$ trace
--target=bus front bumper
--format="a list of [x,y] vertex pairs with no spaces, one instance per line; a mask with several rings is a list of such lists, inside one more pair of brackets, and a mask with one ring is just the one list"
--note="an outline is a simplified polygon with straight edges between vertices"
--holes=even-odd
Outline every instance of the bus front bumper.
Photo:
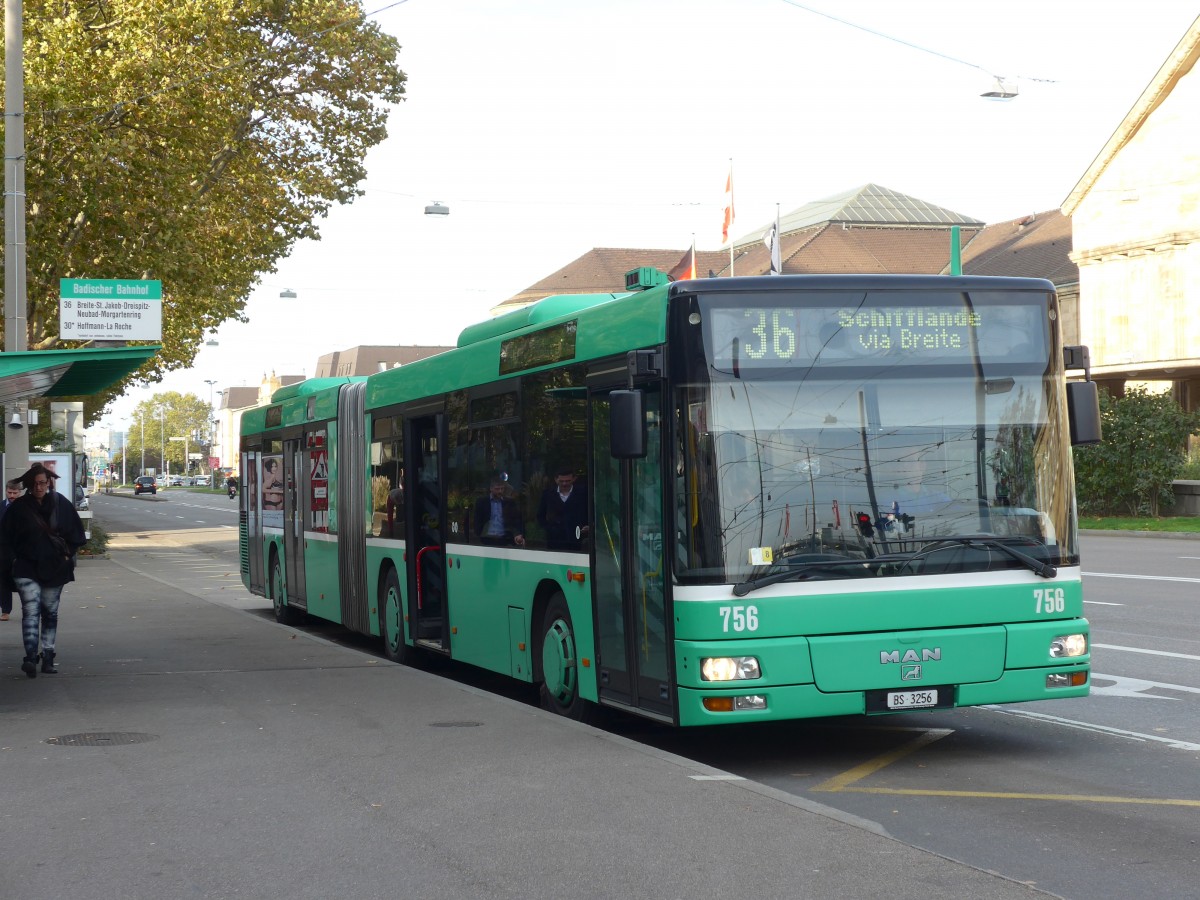
[[[874,692],[856,691],[829,693],[820,691],[814,684],[802,684],[767,686],[746,682],[722,687],[678,687],[679,725],[684,726],[701,726],[823,717],[862,715],[868,713],[868,694]],[[948,686],[953,696],[941,698],[939,709],[1087,696],[1090,686],[1090,674],[1087,666],[1052,666],[1006,671],[995,681]],[[1050,676],[1083,674],[1083,684],[1075,686],[1047,687]],[[727,711],[713,711],[708,706],[734,706]],[[719,702],[744,698],[731,704]],[[902,711],[921,712],[920,707]]]

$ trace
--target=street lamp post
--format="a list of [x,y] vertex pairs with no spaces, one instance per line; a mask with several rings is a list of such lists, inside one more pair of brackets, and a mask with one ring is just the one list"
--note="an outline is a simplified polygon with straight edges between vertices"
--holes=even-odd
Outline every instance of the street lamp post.
[[141,456],[141,461],[140,474],[145,475],[145,456],[144,423],[144,411],[139,411],[137,415],[139,420],[141,439],[140,438]]
[[160,460],[164,476],[169,476],[169,467],[165,458],[165,406],[160,406],[159,410],[160,418]]
[[210,391],[210,398],[208,424],[209,424],[209,462],[210,476],[211,480],[215,482],[215,476],[211,462],[213,455],[213,445],[215,433],[215,413],[213,405],[213,387],[217,382],[213,379],[205,379],[205,383],[208,384]]
[[127,431],[123,430],[122,433],[122,485],[126,483],[126,471],[127,449],[128,438]]

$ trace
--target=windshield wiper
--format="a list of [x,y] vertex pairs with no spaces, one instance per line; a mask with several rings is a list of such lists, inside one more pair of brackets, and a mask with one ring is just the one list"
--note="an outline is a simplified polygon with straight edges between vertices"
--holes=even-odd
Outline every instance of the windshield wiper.
[[741,597],[761,587],[789,580],[797,576],[808,576],[813,573],[853,566],[864,566],[894,560],[894,557],[877,557],[868,559],[812,560],[792,565],[780,570],[766,573],[755,578],[753,577],[734,585],[732,591],[735,596]]
[[929,547],[944,543],[996,550],[1019,562],[1031,571],[1043,578],[1054,578],[1057,574],[1057,568],[1018,550],[1010,544],[998,539],[984,536],[958,535],[954,536],[939,536],[930,540],[930,544],[923,548],[922,554],[929,552]]

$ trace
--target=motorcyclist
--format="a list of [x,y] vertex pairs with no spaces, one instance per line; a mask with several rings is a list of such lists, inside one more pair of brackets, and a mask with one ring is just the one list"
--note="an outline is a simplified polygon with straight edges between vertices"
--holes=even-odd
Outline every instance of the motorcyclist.
[[236,476],[230,473],[226,481],[226,487],[230,498],[232,499],[236,497],[238,488],[238,480]]

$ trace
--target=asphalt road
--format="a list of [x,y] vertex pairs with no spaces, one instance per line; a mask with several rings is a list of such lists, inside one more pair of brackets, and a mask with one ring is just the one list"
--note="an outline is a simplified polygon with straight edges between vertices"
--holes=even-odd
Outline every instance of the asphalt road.
[[[1090,534],[1083,537],[1086,613],[1091,621],[1094,659],[1092,696],[1084,699],[882,717],[811,721],[751,728],[673,731],[640,720],[612,717],[605,726],[611,731],[751,781],[873,821],[903,841],[1069,898],[1199,897],[1200,834],[1200,618],[1196,614],[1200,581],[1200,540]],[[96,514],[126,547],[158,531],[169,539],[146,544],[141,563],[166,578],[185,569],[198,591],[267,613],[265,601],[247,596],[236,580],[236,506],[224,495],[175,490],[152,497],[96,497]],[[440,674],[531,701],[524,687],[452,664]],[[376,656],[375,644],[327,625],[305,629]]]

